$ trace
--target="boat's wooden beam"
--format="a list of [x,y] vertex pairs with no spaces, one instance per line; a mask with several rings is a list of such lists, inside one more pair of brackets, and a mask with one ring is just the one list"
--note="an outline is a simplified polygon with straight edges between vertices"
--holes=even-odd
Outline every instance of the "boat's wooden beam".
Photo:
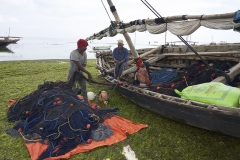
[[[210,60],[225,61],[229,61],[240,62],[240,56],[239,58],[231,57],[224,57],[220,56],[222,57],[210,56],[202,56],[202,59],[206,60]],[[172,57],[167,57],[168,60],[198,60],[199,62],[200,58],[195,56],[181,57],[180,56],[174,57],[170,56]]]
[[[164,17],[163,18],[165,22],[181,21],[186,20],[203,20],[220,19],[233,18],[235,14],[235,12],[232,12],[228,13],[221,14],[205,15],[179,15]],[[147,24],[151,24],[155,23],[155,19],[145,19],[145,23]]]
[[[239,59],[240,51],[229,51],[227,52],[198,52],[198,54],[202,56],[204,59],[209,60],[232,60],[238,62],[239,62]],[[171,59],[172,56],[174,58],[179,57],[179,60],[188,59],[193,59],[199,60],[196,56],[194,59],[195,54],[196,53],[189,52],[187,53],[167,53],[155,55],[155,56],[151,59],[146,60],[151,64],[156,62],[163,58]],[[151,56],[151,54],[153,54],[161,50],[164,46],[160,46],[156,48],[144,53],[139,56],[142,58],[143,58],[147,56]],[[133,72],[137,69],[136,68],[135,66],[128,69],[123,72],[123,75]],[[226,56],[228,55],[236,55],[235,58],[229,57],[229,59],[227,59],[221,56]],[[127,61],[127,65],[130,65],[134,63],[134,59]],[[114,70],[114,68],[109,69],[109,65],[108,68],[107,72],[113,72]]]
[[[235,57],[239,56],[236,54],[239,54],[240,56],[240,51],[227,51],[225,52],[198,52],[199,55],[204,56],[222,56],[235,54],[236,55]],[[196,54],[192,52],[188,52],[184,53],[184,52],[182,53],[171,52],[167,53],[162,53],[165,55],[170,56],[174,56],[172,57],[177,56],[183,57],[190,56],[195,56]],[[97,52],[97,55],[113,55],[109,52]],[[146,53],[145,53],[140,54],[140,57],[144,57],[146,56],[143,54],[145,54],[149,52],[148,50]],[[157,50],[156,51],[156,52],[161,50],[159,49]],[[141,56],[143,55],[144,55],[144,56]]]
[[[229,69],[229,73],[226,73],[229,75],[230,79],[231,82],[234,78],[235,77],[239,74],[240,74],[240,62],[234,66],[233,67]],[[218,77],[211,82],[220,82],[225,84],[226,82],[226,78],[223,76],[219,76],[221,77]]]
[[[207,55],[210,56],[222,55],[226,55],[230,54],[228,55],[235,54],[240,54],[240,51],[228,51],[226,52],[198,52],[199,55],[204,56],[206,55],[207,57]],[[164,53],[164,55],[167,54],[165,55],[172,56],[191,56],[196,55],[196,54],[192,52],[189,52],[185,53]]]

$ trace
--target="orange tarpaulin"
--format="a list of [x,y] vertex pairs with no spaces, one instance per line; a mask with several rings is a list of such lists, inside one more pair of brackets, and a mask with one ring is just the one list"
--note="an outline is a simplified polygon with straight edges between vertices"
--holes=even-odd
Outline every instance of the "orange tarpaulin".
[[[147,124],[143,124],[135,123],[131,121],[121,117],[115,115],[115,116],[105,120],[104,124],[111,126],[111,129],[113,133],[113,135],[106,139],[105,140],[96,142],[97,141],[92,141],[92,143],[84,145],[80,144],[74,149],[62,156],[47,158],[43,160],[54,160],[67,159],[76,154],[89,151],[95,148],[102,146],[108,145],[108,146],[118,142],[122,141],[127,138],[127,133],[132,134],[148,126]],[[26,143],[27,148],[30,154],[32,160],[37,160],[40,155],[48,148],[48,145],[40,143],[41,142],[36,142],[34,143]],[[8,107],[15,103],[18,99],[13,99],[9,101],[9,103]],[[93,107],[93,106],[97,105],[96,104],[89,101],[89,105]],[[82,99],[82,96],[77,96],[81,99]]]
[[[82,152],[86,152],[92,149],[102,146],[107,145],[111,145],[115,143],[117,143],[127,138],[127,133],[130,134],[137,132],[142,129],[147,127],[147,125],[145,124],[138,124],[121,117],[117,116],[113,116],[113,117],[104,121],[104,124],[110,125],[113,132],[113,135],[106,139],[106,140],[95,142],[97,141],[92,141],[92,143],[85,145],[79,145],[74,149],[64,155],[56,157],[47,158],[44,160],[56,160],[65,159],[69,158],[74,155]],[[44,144],[38,142],[36,143],[26,143],[26,145],[30,154],[32,160],[37,160],[37,159],[41,154],[48,146]]]

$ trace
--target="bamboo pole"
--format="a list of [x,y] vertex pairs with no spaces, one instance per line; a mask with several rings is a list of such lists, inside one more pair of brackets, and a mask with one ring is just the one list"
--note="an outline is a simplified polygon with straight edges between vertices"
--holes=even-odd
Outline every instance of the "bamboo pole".
[[[129,47],[132,53],[134,58],[138,58],[139,56],[134,46],[130,37],[127,32],[124,32],[123,35],[128,44]],[[118,15],[117,10],[116,10],[114,5],[113,4],[111,0],[107,0],[108,3],[111,9],[112,13],[115,18],[116,22],[119,23],[121,22],[120,17]]]
[[[178,15],[174,16],[164,17],[163,18],[165,22],[170,22],[186,20],[196,20],[196,19],[200,20],[204,20],[219,19],[233,18],[235,14],[235,12],[231,12],[231,13],[218,14],[208,15]],[[148,24],[155,23],[155,19],[145,19],[145,22]]]
[[[231,82],[234,78],[235,77],[239,74],[240,74],[240,62],[228,70],[231,72],[227,73],[229,75],[230,79]],[[226,82],[226,78],[223,76],[219,76],[221,77],[218,77],[211,82],[220,82],[225,84]]]

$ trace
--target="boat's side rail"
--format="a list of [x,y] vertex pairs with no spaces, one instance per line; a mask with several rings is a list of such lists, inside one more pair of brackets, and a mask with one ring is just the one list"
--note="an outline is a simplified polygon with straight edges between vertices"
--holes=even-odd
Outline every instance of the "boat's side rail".
[[[228,43],[224,44],[208,45],[192,45],[192,48],[197,52],[209,52],[211,55],[211,52],[223,52],[236,51],[240,51],[240,43]],[[161,54],[161,52],[163,53],[192,53],[192,52],[188,47],[184,45],[182,45],[178,46],[170,47],[172,46],[166,46],[163,51],[163,52],[161,50],[157,50],[154,54]],[[101,55],[112,55],[112,51],[110,50],[98,50],[93,52],[97,53],[96,54],[96,56]],[[138,49],[136,50],[138,53],[140,55],[153,49],[154,48],[144,48],[142,49]],[[132,54],[130,50],[129,51],[130,56]]]
[[[190,100],[186,100],[181,98],[165,95],[155,92],[147,90],[146,88],[141,88],[131,85],[130,85],[127,83],[122,83],[124,84],[118,87],[122,87],[128,90],[130,90],[146,96],[148,96],[159,99],[163,99],[165,101],[170,101],[173,103],[180,103],[185,106],[199,107],[204,108],[211,110],[214,110],[223,112],[226,114],[236,114],[240,115],[240,108],[235,108],[231,107],[221,106],[210,104],[206,104],[199,102]],[[109,78],[111,77],[106,77],[106,80],[109,81]]]

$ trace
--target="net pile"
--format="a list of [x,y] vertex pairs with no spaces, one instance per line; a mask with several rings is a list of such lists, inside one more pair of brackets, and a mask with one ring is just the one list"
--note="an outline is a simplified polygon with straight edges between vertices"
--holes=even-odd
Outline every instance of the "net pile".
[[27,144],[29,143],[38,141],[47,144],[49,144],[47,150],[40,155],[39,159],[43,159],[49,157],[53,157],[65,154],[74,148],[79,144],[88,144],[93,140],[97,141],[106,139],[113,134],[110,127],[101,123],[107,118],[110,118],[118,112],[118,108],[104,109],[97,107],[92,107],[81,100],[76,93],[73,92],[68,84],[58,81],[60,82],[46,82],[42,85],[39,85],[38,89],[30,94],[20,99],[10,106],[7,116],[9,121],[16,122],[13,128],[7,129],[6,132],[13,137],[22,136]]
[[151,73],[151,83],[154,84],[161,84],[166,82],[175,77],[176,77],[177,73],[177,71],[178,70],[174,69],[163,68],[163,69],[155,71],[156,72]]
[[[161,73],[154,74],[155,78],[154,84],[160,84],[158,85],[152,85],[149,89],[149,90],[163,94],[178,97],[180,96],[175,93],[174,89],[182,90],[188,86],[209,82],[211,81],[218,76],[216,72],[212,69],[210,69],[203,63],[198,63],[189,66],[185,69],[181,71],[176,74],[174,70],[168,70],[168,71],[172,73],[165,73],[167,70],[163,69],[163,70],[165,74],[163,77],[168,77],[165,75],[171,75],[169,76],[174,77],[170,80],[166,81],[166,78],[162,81],[161,77],[155,77],[163,74]],[[211,67],[215,69],[216,70],[225,71],[229,71],[227,70],[232,67],[237,63],[235,62],[211,62]]]

